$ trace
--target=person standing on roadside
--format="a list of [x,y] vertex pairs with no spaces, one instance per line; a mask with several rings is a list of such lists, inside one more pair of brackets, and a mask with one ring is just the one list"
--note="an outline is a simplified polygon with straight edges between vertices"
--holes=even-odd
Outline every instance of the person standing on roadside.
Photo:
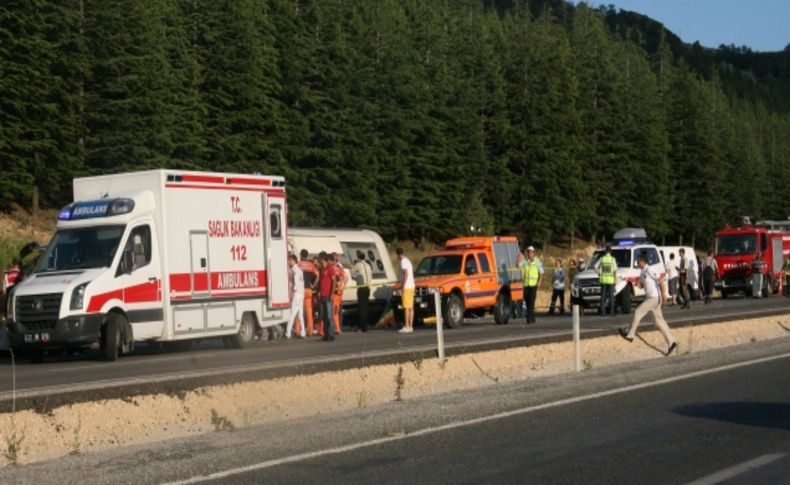
[[688,284],[689,264],[689,260],[685,257],[685,248],[679,248],[679,257],[678,268],[679,282],[678,303],[681,303],[681,309],[689,309],[690,300]]
[[[525,315],[525,300],[522,292],[522,298],[515,301],[514,304],[514,318],[520,318]],[[519,251],[517,258],[517,269],[521,275],[523,271],[523,267],[525,263],[525,257],[523,252]]]
[[669,253],[669,260],[666,266],[667,270],[668,288],[668,292],[670,296],[669,303],[671,305],[675,305],[677,299],[679,280],[678,265],[674,253]]
[[335,291],[337,280],[335,266],[330,260],[329,255],[323,251],[319,255],[320,266],[319,287],[321,318],[323,325],[323,341],[332,341],[335,339],[334,334],[333,306],[332,297]]
[[532,324],[536,322],[535,308],[535,304],[538,288],[543,279],[544,269],[540,260],[536,256],[534,246],[529,246],[526,251],[527,255],[522,271],[524,291],[524,297],[527,307],[526,324]]
[[761,255],[758,254],[752,261],[752,298],[762,298],[763,276],[763,272],[765,266]]
[[369,262],[366,261],[364,252],[358,250],[357,255],[357,260],[354,266],[354,269],[357,276],[357,308],[358,330],[366,333],[368,324],[370,288],[372,280],[372,268]]
[[606,246],[605,253],[600,260],[598,266],[595,270],[599,276],[599,281],[601,288],[601,294],[599,308],[599,313],[602,317],[606,315],[608,306],[610,316],[614,315],[615,308],[614,287],[616,279],[617,265],[615,258],[611,254],[612,251],[611,246]]
[[402,293],[402,305],[404,309],[404,327],[398,331],[401,333],[413,333],[414,305],[414,301],[415,283],[413,270],[413,266],[410,260],[405,256],[403,248],[399,247],[396,250],[396,255],[400,262],[400,281]]
[[553,315],[555,310],[555,302],[559,299],[559,311],[562,316],[565,313],[564,300],[566,273],[562,265],[562,260],[558,258],[555,261],[555,265],[552,277],[552,293],[550,305],[548,312],[548,314]]
[[312,336],[314,333],[314,314],[313,303],[314,291],[318,283],[319,272],[315,264],[308,259],[308,252],[305,248],[300,251],[300,260],[298,264],[303,273],[304,289],[304,316],[303,320],[306,324],[306,328],[307,336]]
[[659,330],[667,342],[668,349],[664,356],[669,356],[677,347],[677,342],[672,333],[662,314],[660,293],[661,281],[664,277],[663,275],[659,276],[647,263],[647,256],[641,255],[638,260],[638,266],[641,271],[638,285],[645,290],[645,299],[636,309],[633,316],[632,322],[628,330],[622,328],[618,328],[618,332],[622,338],[629,342],[633,342],[636,331],[641,321],[648,312],[652,313],[655,325]]
[[702,277],[704,292],[704,303],[707,304],[711,303],[713,291],[718,273],[718,265],[716,260],[713,255],[713,251],[709,250],[706,257],[702,263]]
[[335,333],[340,335],[342,332],[342,305],[343,293],[348,279],[350,279],[350,273],[344,268],[340,262],[340,258],[338,252],[332,252],[332,263],[335,267],[336,276],[337,280],[332,299],[333,305],[333,313]]
[[790,255],[785,261],[784,268],[785,279],[784,294],[785,297],[790,297]]
[[290,291],[291,295],[291,314],[286,329],[285,335],[286,339],[290,339],[292,335],[292,330],[296,319],[298,316],[301,327],[300,337],[304,338],[306,334],[304,318],[304,294],[305,296],[304,274],[298,264],[297,257],[291,253],[288,258],[291,274],[290,281],[291,287]]

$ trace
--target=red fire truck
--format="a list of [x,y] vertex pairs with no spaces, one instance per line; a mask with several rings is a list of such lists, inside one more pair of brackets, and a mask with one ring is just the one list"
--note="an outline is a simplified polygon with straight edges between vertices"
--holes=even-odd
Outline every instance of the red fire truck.
[[766,297],[769,293],[777,293],[781,288],[783,280],[783,263],[790,255],[790,220],[780,221],[759,221],[753,225],[746,217],[741,225],[734,226],[728,225],[716,232],[715,247],[715,256],[719,269],[716,287],[724,298],[733,293],[743,291],[747,296],[751,296],[752,264],[754,259],[760,256],[764,262],[762,294]]

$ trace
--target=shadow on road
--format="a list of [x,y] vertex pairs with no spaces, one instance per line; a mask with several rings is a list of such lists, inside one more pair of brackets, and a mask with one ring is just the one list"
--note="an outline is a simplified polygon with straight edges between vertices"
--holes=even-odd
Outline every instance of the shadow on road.
[[786,403],[762,402],[720,402],[718,403],[696,403],[675,408],[673,412],[684,416],[717,420],[752,426],[790,430],[790,404]]

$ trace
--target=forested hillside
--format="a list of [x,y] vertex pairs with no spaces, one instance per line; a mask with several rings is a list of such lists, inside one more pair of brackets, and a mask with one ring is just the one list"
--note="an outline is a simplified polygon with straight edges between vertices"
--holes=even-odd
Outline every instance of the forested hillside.
[[29,206],[33,189],[38,188],[43,206],[58,207],[70,201],[70,183],[73,176],[156,168],[174,168],[284,174],[288,184],[291,224],[374,228],[388,238],[438,240],[481,226],[485,232],[520,232],[538,245],[560,235],[608,235],[623,225],[644,225],[655,238],[707,241],[715,228],[742,215],[773,219],[790,215],[790,59],[790,50],[767,58],[733,47],[713,51],[685,45],[654,22],[640,16],[556,1],[478,0],[4,0],[0,7],[0,202]]

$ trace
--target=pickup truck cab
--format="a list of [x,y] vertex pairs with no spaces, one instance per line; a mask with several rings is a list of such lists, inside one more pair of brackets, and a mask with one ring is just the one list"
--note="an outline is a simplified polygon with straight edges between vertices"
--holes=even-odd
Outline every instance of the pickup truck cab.
[[[523,299],[523,285],[520,271],[517,265],[519,249],[517,238],[505,236],[487,236],[483,237],[465,237],[448,240],[443,249],[428,254],[415,268],[415,300],[414,304],[415,320],[427,323],[435,320],[436,312],[434,295],[438,292],[441,296],[441,309],[444,323],[451,328],[460,327],[466,314],[492,312],[497,324],[507,324],[511,315],[512,301]],[[400,286],[398,284],[393,292],[393,307],[397,321],[403,322],[403,311]]]

